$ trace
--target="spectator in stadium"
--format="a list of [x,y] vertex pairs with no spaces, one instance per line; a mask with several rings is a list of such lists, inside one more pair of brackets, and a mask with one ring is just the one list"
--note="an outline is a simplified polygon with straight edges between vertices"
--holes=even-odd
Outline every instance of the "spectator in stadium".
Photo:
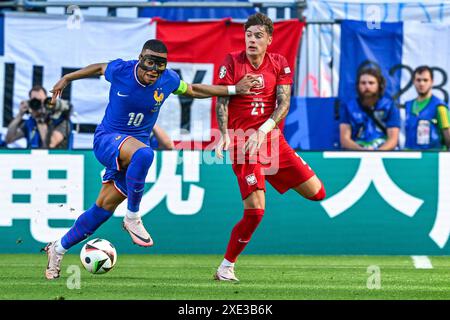
[[166,133],[164,129],[157,125],[155,125],[150,136],[150,146],[155,150],[173,150],[175,147],[173,142],[170,138],[170,136]]
[[9,125],[6,133],[5,142],[9,144],[22,138],[26,138],[28,148],[68,149],[69,141],[71,131],[70,116],[71,107],[69,102],[61,99],[57,100],[55,104],[50,104],[51,98],[47,98],[47,92],[43,86],[35,85],[29,92],[29,100],[20,102],[19,112]]
[[386,81],[378,68],[370,66],[358,71],[356,86],[358,97],[342,104],[340,110],[340,141],[342,149],[353,150],[393,150],[397,148],[400,126],[400,118],[399,111],[393,100],[384,95]]
[[448,107],[444,102],[432,94],[433,80],[433,70],[427,66],[421,66],[416,68],[413,74],[414,85],[418,94],[417,98],[406,102],[405,107],[406,112],[405,129],[405,149],[432,150],[430,149],[438,150],[446,148],[450,151],[450,125]]

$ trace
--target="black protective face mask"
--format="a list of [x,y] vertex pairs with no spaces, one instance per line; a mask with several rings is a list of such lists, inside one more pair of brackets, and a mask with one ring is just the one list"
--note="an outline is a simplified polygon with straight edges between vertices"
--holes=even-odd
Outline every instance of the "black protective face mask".
[[159,57],[161,56],[149,55],[143,55],[145,56],[140,55],[139,65],[138,66],[145,71],[155,71],[159,74],[160,74],[166,70],[167,64],[167,58]]

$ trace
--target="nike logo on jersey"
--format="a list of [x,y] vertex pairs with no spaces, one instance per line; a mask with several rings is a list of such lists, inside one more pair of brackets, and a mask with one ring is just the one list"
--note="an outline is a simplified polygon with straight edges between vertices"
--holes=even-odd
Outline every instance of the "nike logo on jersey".
[[241,240],[241,237],[240,239],[239,237],[238,242],[243,243],[247,243],[251,240]]
[[117,93],[118,96],[123,97],[128,97],[128,95],[121,94],[119,90]]
[[134,192],[139,193],[139,192],[143,192],[145,188],[143,188],[139,190],[135,189]]

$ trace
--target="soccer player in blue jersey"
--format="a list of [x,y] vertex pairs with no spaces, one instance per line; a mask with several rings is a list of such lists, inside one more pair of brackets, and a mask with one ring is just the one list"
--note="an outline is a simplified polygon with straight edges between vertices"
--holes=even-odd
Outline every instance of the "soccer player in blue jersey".
[[60,275],[60,267],[63,254],[70,248],[90,236],[110,217],[121,202],[128,198],[128,209],[122,225],[129,233],[133,242],[141,246],[148,247],[153,245],[153,240],[146,230],[138,213],[144,189],[145,179],[155,154],[149,144],[149,137],[157,119],[161,106],[170,94],[185,95],[196,98],[205,98],[213,96],[225,96],[237,94],[249,94],[255,83],[252,76],[246,75],[234,86],[221,86],[198,84],[186,84],[173,70],[167,69],[167,49],[163,42],[156,40],[149,40],[144,45],[138,60],[124,61],[119,59],[106,63],[93,64],[75,72],[66,75],[56,83],[52,90],[54,102],[61,94],[63,90],[71,81],[97,75],[103,75],[111,84],[108,103],[103,120],[97,128],[94,137],[94,151],[96,158],[107,168],[103,178],[103,185],[94,205],[78,217],[71,229],[60,239],[49,243],[45,248],[48,258],[48,263],[45,273],[47,279],[57,279]]

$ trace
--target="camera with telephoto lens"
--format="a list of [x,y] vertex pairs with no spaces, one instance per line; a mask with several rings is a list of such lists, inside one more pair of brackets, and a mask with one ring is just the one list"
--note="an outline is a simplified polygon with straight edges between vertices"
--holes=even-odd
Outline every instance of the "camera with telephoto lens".
[[34,111],[37,111],[42,108],[43,104],[41,100],[36,98],[33,98],[29,100],[28,103],[29,108]]
[[41,100],[34,98],[29,100],[28,103],[29,108],[34,111],[40,111],[39,115],[38,122],[47,122],[52,119],[54,120],[59,119],[62,117],[67,118],[69,117],[71,109],[71,105],[67,100],[57,99],[54,104],[51,103],[52,97],[48,97],[42,102]]

